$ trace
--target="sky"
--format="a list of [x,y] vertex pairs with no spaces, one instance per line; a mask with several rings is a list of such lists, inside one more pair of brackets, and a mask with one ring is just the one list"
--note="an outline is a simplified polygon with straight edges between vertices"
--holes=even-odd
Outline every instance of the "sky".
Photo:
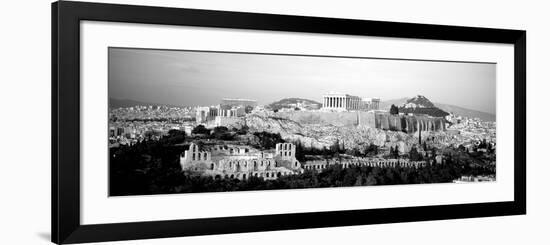
[[243,98],[257,100],[259,104],[267,104],[285,98],[304,98],[322,102],[323,94],[330,92],[339,92],[362,97],[379,97],[382,101],[422,95],[434,102],[448,104],[490,113],[496,115],[496,64],[490,63],[447,62],[433,61],[302,56],[292,55],[274,55],[262,54],[140,49],[118,48],[109,48],[109,98],[136,100],[143,102],[188,106],[219,104],[221,98]]

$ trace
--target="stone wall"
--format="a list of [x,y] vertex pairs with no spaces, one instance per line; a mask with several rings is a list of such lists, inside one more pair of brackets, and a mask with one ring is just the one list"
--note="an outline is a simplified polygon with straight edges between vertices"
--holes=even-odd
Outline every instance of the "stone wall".
[[445,131],[445,118],[432,117],[423,115],[414,115],[410,116],[406,115],[392,115],[386,112],[378,111],[371,111],[367,112],[363,111],[357,111],[349,112],[345,111],[341,112],[323,111],[291,111],[275,113],[278,118],[279,117],[292,120],[301,124],[316,124],[340,126],[353,126],[362,125],[385,130],[402,131],[409,133],[417,132],[419,129],[423,131]]
[[315,111],[296,111],[278,112],[273,115],[278,117],[292,120],[301,124],[320,124],[324,125],[345,126],[354,126],[358,125],[360,121],[368,120],[368,112],[362,111],[340,111],[342,112],[317,110]]
[[[275,155],[258,151],[253,151],[247,147],[221,146],[215,146],[209,151],[199,149],[198,145],[191,143],[189,150],[186,150],[180,158],[180,164],[183,171],[188,171],[200,174],[204,176],[208,176],[226,178],[246,179],[252,176],[261,177],[268,179],[275,179],[282,176],[299,173],[303,172],[302,166],[298,160],[294,157],[295,146],[291,143],[277,144],[277,150],[286,153]],[[213,151],[215,155],[211,155]]]
[[411,167],[415,168],[427,166],[427,161],[411,161],[407,159],[392,159],[370,158],[358,158],[354,159],[351,159],[339,161],[333,160],[324,161],[320,160],[314,161],[306,161],[303,167],[306,170],[311,170],[320,171],[334,165],[340,165],[345,168],[356,166],[360,166],[379,167],[383,168],[398,167]]

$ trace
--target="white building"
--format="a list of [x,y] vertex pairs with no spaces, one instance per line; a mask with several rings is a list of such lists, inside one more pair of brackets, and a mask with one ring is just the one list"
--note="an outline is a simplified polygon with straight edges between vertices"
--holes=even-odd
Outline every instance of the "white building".
[[363,106],[363,110],[379,110],[380,100],[379,98],[363,98],[362,101]]
[[340,111],[368,110],[379,110],[380,98],[361,98],[357,96],[342,93],[330,92],[323,95],[323,110]]
[[323,96],[323,109],[328,110],[346,111],[351,110],[360,110],[362,105],[361,98],[357,96],[350,95],[342,93],[329,92]]
[[290,143],[280,143],[276,144],[276,150],[274,154],[257,150],[246,146],[216,146],[209,150],[201,150],[197,144],[191,143],[190,147],[180,157],[180,163],[182,170],[198,173],[204,176],[208,176],[226,178],[235,178],[243,180],[253,176],[268,179],[275,179],[281,176],[303,173],[303,168],[299,161],[295,157],[295,146]]

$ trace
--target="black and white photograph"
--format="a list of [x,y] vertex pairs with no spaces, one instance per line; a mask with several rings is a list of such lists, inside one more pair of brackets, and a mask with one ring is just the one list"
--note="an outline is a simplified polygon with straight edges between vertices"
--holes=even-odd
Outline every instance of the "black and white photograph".
[[264,53],[246,53],[214,51],[108,47],[108,107],[109,196],[123,196],[186,193],[280,190],[289,189],[353,187],[370,189],[374,186],[424,184],[479,184],[497,181],[496,136],[496,63],[455,60],[427,60]]
[[351,1],[296,1],[66,0],[42,1],[7,1],[3,8],[2,69],[2,179],[2,233],[0,244],[183,244],[187,245],[380,244],[462,245],[467,244],[550,244],[547,225],[550,215],[548,147],[550,114],[548,110],[550,35],[548,9],[543,1],[462,1],[454,3],[433,0]]

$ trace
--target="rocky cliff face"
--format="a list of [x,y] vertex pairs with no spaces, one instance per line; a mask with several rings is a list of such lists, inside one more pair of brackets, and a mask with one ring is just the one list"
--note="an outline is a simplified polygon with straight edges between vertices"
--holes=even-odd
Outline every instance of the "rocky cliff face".
[[[321,149],[330,147],[337,141],[347,149],[359,148],[360,149],[372,144],[384,147],[397,146],[402,152],[407,152],[411,146],[417,143],[418,139],[413,135],[398,131],[390,131],[363,125],[348,127],[341,127],[332,125],[310,124],[301,124],[289,119],[265,115],[249,114],[239,122],[233,125],[227,125],[233,127],[241,127],[244,125],[248,126],[250,132],[259,132],[264,131],[272,133],[279,133],[284,140],[296,142],[299,141],[303,146]],[[433,132],[422,134],[423,138],[431,134],[436,134],[439,132]]]
[[372,125],[372,121],[369,125],[373,127],[385,130],[397,131],[401,131],[409,133],[413,133],[419,131],[445,131],[445,119],[438,117],[433,117],[422,115],[415,115],[411,116],[403,115],[391,115],[387,113],[374,113],[374,125]]

